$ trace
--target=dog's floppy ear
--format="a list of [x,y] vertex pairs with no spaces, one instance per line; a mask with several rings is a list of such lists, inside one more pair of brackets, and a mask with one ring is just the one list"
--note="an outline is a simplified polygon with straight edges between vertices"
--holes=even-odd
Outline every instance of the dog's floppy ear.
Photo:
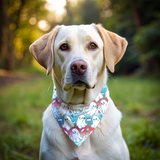
[[123,56],[126,49],[128,43],[127,42],[125,38],[123,38],[116,34],[112,32],[108,31],[99,24],[97,25],[95,25],[95,26],[99,32],[103,41],[104,45],[104,53],[105,61],[107,65],[107,66],[112,73],[114,72],[114,67],[116,63],[118,63]]
[[30,45],[29,49],[33,56],[40,65],[44,67],[47,71],[47,75],[49,75],[50,71],[51,71],[53,66],[54,60],[53,50],[54,40],[60,28],[60,26],[56,26],[52,31],[46,34],[34,42],[34,43]]

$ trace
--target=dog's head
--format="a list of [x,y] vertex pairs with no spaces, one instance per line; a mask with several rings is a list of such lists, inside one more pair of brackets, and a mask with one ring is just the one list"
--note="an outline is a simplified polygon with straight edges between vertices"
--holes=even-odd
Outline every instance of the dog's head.
[[117,62],[121,59],[125,51],[127,45],[127,41],[123,38],[112,32],[106,30],[100,25],[90,24],[92,25],[66,26],[56,26],[50,33],[46,34],[36,41],[30,46],[30,50],[32,54],[39,64],[43,66],[47,71],[47,76],[53,68],[54,77],[58,83],[62,85],[62,88],[67,92],[71,87],[82,90],[88,88],[86,89],[90,89],[94,88],[97,82],[98,78],[102,73],[105,69],[105,65],[107,65],[109,70],[114,73],[114,67]]

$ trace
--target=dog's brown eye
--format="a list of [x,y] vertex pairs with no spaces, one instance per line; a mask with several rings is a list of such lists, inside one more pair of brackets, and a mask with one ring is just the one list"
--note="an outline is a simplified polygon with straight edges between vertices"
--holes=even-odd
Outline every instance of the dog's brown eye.
[[66,44],[62,44],[60,47],[61,50],[64,51],[69,49],[69,46]]
[[89,49],[96,49],[97,47],[97,45],[96,44],[92,42],[91,44],[90,42]]

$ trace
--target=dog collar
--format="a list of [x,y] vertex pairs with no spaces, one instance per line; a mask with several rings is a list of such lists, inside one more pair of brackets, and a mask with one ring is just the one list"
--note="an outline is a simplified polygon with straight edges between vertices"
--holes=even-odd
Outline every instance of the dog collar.
[[94,130],[97,126],[101,120],[106,111],[108,105],[109,95],[109,91],[107,85],[104,85],[103,89],[93,102],[86,106],[77,107],[73,105],[67,104],[59,100],[56,93],[56,89],[54,86],[53,92],[52,103],[52,107],[53,113],[56,119],[60,126],[63,130],[74,143],[78,146],[80,146]]

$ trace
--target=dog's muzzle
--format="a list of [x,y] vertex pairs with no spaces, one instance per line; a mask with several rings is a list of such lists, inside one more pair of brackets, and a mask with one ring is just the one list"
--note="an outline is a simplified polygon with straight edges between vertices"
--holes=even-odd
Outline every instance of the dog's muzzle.
[[74,87],[83,87],[90,88],[90,87],[86,82],[86,76],[85,74],[87,70],[87,66],[86,62],[85,62],[82,60],[76,60],[78,61],[74,61],[71,65],[70,68],[71,70],[73,82]]
[[65,83],[64,88],[65,91],[67,91],[72,87],[76,89],[82,90],[87,89],[92,89],[96,86],[95,85],[91,86],[88,81],[88,76],[87,78],[88,74],[87,73],[88,67],[86,62],[82,60],[75,60],[77,61],[73,61],[70,65],[70,74],[68,79],[69,79],[68,83]]

